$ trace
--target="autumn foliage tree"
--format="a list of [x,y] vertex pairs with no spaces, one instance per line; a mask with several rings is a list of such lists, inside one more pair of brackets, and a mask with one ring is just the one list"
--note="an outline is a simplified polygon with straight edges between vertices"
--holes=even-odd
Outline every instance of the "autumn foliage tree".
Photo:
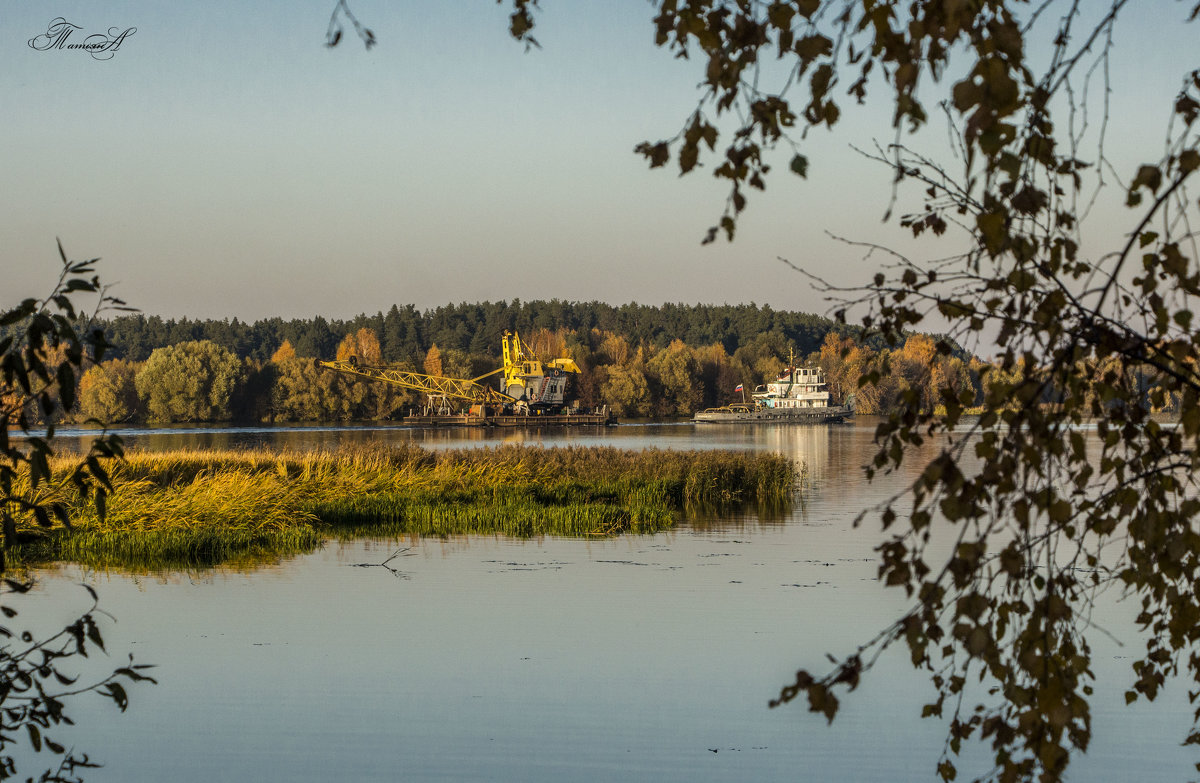
[[[339,374],[322,373],[327,376],[317,380],[318,384],[329,387],[328,399],[336,402],[336,406],[342,414],[339,418],[352,419],[378,419],[386,417],[396,405],[397,392],[394,387],[357,377]],[[383,364],[383,353],[378,335],[370,328],[362,327],[356,331],[346,335],[338,346],[335,359],[345,361],[352,357],[361,364],[377,366]]]
[[635,360],[625,364],[612,364],[607,369],[606,379],[601,389],[601,396],[612,408],[617,415],[631,417],[645,417],[651,414],[653,401],[651,397],[645,371],[645,364],[640,351],[635,354]]
[[269,361],[276,364],[279,364],[287,360],[294,359],[297,357],[296,351],[289,340],[285,339],[271,356]]
[[355,332],[349,334],[339,343],[336,354],[336,361],[344,361],[352,357],[363,364],[378,365],[383,362],[382,351],[379,339],[375,332],[363,326]]
[[242,364],[235,354],[209,340],[186,342],[154,350],[135,378],[136,389],[145,404],[151,422],[201,422],[224,421],[230,419],[230,401],[243,372]]
[[338,378],[332,373],[321,371],[313,358],[286,356],[273,364],[276,369],[275,381],[271,394],[271,413],[279,421],[307,422],[345,419],[343,398],[339,396],[341,390]]
[[660,415],[690,415],[696,411],[701,401],[702,393],[698,382],[699,366],[695,351],[681,341],[677,340],[655,355],[647,362],[647,371],[656,378],[658,388],[655,397],[657,408],[654,412]]
[[423,370],[424,374],[434,376],[444,376],[444,369],[441,351],[435,343],[430,347],[425,356],[423,364]]
[[79,385],[79,397],[80,417],[86,420],[113,423],[128,421],[138,415],[140,405],[135,382],[138,367],[135,363],[122,359],[113,359],[95,365],[87,369],[81,377]]

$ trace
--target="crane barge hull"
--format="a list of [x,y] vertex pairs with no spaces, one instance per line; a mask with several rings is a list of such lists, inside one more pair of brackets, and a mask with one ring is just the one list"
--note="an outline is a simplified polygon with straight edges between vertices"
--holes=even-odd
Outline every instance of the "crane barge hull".
[[582,427],[611,426],[618,422],[612,414],[602,413],[553,414],[545,415],[481,415],[464,413],[462,414],[436,414],[432,415],[416,414],[406,416],[399,420],[401,424],[415,426],[446,427],[489,427],[530,428],[576,426]]

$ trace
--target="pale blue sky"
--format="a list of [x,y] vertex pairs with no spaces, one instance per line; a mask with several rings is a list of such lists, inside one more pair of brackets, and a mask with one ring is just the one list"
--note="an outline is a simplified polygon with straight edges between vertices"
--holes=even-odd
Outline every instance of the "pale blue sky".
[[[837,137],[817,132],[806,144],[813,165],[807,182],[779,173],[742,219],[737,241],[701,247],[698,240],[721,212],[726,189],[704,173],[680,179],[673,172],[650,172],[632,150],[637,141],[672,136],[695,103],[700,64],[676,61],[652,45],[651,6],[643,0],[544,0],[537,34],[544,47],[528,54],[507,36],[507,9],[489,0],[352,0],[352,8],[380,40],[368,53],[351,33],[337,50],[322,46],[332,1],[184,3],[2,0],[0,9],[0,261],[4,272],[0,306],[45,289],[56,272],[55,236],[74,257],[101,255],[103,278],[119,283],[114,292],[145,312],[177,317],[350,316],[411,302],[421,308],[457,301],[520,299],[758,303],[823,313],[828,306],[777,255],[848,284],[870,279],[874,264],[823,232],[903,246],[903,231],[879,223],[887,206],[889,173],[858,160],[846,145],[890,138],[886,112],[850,112]],[[1169,1],[1134,5],[1118,42],[1119,90],[1112,131],[1113,154],[1150,133],[1158,140],[1179,73],[1198,64],[1200,26],[1167,25],[1163,40],[1149,37],[1163,17],[1185,18],[1185,5]],[[78,51],[34,51],[26,43],[58,15],[82,27],[82,33],[137,27],[110,61],[99,62]]]

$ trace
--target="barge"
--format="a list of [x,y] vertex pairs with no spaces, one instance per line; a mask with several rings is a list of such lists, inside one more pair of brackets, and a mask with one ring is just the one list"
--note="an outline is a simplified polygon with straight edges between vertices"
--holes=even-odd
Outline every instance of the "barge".
[[617,424],[617,419],[605,409],[597,411],[526,415],[471,411],[456,413],[413,412],[398,420],[400,424],[412,426],[447,427],[497,427],[533,429],[547,427],[561,428],[566,427],[612,426]]

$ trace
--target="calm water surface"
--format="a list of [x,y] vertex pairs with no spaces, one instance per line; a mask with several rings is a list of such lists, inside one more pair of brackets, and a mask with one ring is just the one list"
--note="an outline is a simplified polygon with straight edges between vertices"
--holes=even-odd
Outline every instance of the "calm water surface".
[[[25,601],[26,613],[51,623],[86,603],[80,581],[93,585],[116,622],[106,625],[108,647],[118,661],[131,650],[140,662],[155,662],[161,685],[135,688],[130,709],[122,716],[98,699],[79,702],[72,742],[106,764],[87,781],[411,780],[578,781],[932,781],[945,726],[918,717],[929,692],[901,655],[885,656],[831,727],[799,706],[769,710],[766,705],[799,666],[820,670],[825,653],[843,654],[871,636],[906,605],[902,595],[882,589],[874,578],[875,525],[852,528],[855,515],[899,486],[894,480],[865,484],[859,467],[871,453],[872,420],[831,428],[650,425],[542,433],[389,428],[131,430],[123,433],[130,448],[267,446],[289,448],[415,441],[431,448],[518,442],[672,448],[730,448],[778,451],[806,462],[811,485],[802,505],[783,520],[761,521],[751,515],[724,520],[716,527],[598,541],[472,537],[450,540],[333,542],[317,553],[244,573],[231,570],[135,577],[64,568],[43,577],[44,590]],[[1186,780],[1196,758],[1180,748],[1191,713],[1179,693],[1148,707],[1124,708],[1130,657],[1141,646],[1126,623],[1133,610],[1118,604],[1099,622],[1118,639],[1094,638],[1097,679],[1092,752],[1074,763],[1071,779],[1081,781]],[[963,773],[985,772],[978,753],[962,761]],[[398,575],[376,567],[399,548]]]

